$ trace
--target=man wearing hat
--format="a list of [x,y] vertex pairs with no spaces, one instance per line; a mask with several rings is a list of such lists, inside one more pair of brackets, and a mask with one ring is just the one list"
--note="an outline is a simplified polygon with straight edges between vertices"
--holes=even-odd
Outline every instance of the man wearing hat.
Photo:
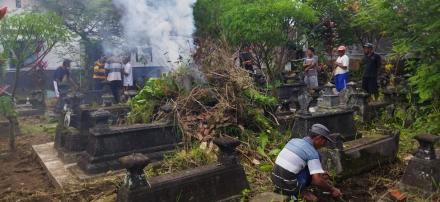
[[378,87],[377,83],[378,71],[381,66],[381,56],[377,54],[373,51],[373,44],[369,43],[365,43],[367,44],[364,44],[363,49],[365,55],[362,62],[364,70],[363,74],[362,87],[365,91],[371,95],[374,95],[377,99],[378,93]]
[[345,54],[346,50],[346,46],[339,46],[337,50],[338,57],[335,63],[334,75],[336,90],[339,92],[345,89],[348,82],[348,76],[349,68],[348,70],[349,64],[349,57]]
[[322,167],[320,160],[320,156],[317,150],[325,146],[327,142],[335,142],[330,136],[330,131],[323,124],[314,124],[311,128],[308,136],[301,139],[295,138],[289,141],[282,150],[277,157],[274,168],[272,172],[271,179],[275,186],[275,191],[281,194],[290,196],[295,202],[300,194],[303,199],[310,201],[316,201],[318,200],[316,196],[304,190],[312,184],[326,191],[331,193],[332,196],[336,198],[341,196],[341,191],[328,183],[325,178],[326,174]]

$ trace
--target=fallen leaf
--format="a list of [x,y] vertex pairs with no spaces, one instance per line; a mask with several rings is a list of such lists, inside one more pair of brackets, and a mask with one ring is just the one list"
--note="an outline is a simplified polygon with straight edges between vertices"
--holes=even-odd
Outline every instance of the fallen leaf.
[[400,190],[396,189],[392,189],[388,191],[390,192],[389,193],[391,197],[393,200],[401,202],[406,201],[407,197],[407,195],[406,194],[401,192]]

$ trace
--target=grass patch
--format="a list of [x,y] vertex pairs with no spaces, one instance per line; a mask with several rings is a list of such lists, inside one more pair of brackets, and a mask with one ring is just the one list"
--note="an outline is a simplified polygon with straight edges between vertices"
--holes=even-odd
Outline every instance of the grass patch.
[[191,148],[178,151],[172,153],[165,156],[164,160],[160,164],[159,166],[155,166],[152,164],[148,165],[144,170],[146,176],[150,177],[168,174],[175,172],[207,165],[214,163],[218,160],[214,151],[209,151],[201,149],[197,144]]

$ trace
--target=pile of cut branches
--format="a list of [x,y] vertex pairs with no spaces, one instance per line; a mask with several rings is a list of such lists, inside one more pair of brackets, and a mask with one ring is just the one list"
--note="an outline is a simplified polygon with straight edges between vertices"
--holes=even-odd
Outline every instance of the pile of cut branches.
[[[222,43],[216,43],[205,40],[194,56],[197,70],[191,69],[202,75],[198,82],[193,82],[192,90],[186,91],[179,88],[183,85],[178,77],[182,74],[171,73],[165,78],[170,82],[160,82],[161,85],[174,86],[178,89],[153,86],[157,89],[173,89],[171,96],[151,96],[150,89],[153,85],[146,85],[141,93],[131,101],[134,107],[131,113],[139,118],[137,121],[156,121],[162,117],[171,117],[163,115],[164,111],[159,109],[165,105],[172,106],[170,112],[179,125],[184,138],[184,142],[192,146],[195,141],[210,145],[213,138],[221,136],[231,136],[239,139],[243,144],[238,148],[245,167],[253,170],[246,173],[254,173],[252,178],[259,181],[256,186],[269,185],[270,181],[266,173],[260,171],[268,171],[272,166],[274,158],[290,136],[279,132],[276,119],[273,114],[278,104],[277,99],[262,92],[257,88],[249,72],[240,67],[235,66],[233,56],[235,51]],[[188,70],[189,76],[195,76]]]

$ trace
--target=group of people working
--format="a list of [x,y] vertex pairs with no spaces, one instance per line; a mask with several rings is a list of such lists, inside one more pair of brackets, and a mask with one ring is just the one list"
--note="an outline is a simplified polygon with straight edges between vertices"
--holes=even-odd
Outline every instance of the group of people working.
[[[363,44],[364,57],[361,62],[363,69],[362,88],[368,93],[377,97],[378,93],[378,81],[377,81],[379,69],[381,68],[381,56],[374,52],[373,44],[369,43]],[[346,46],[340,46],[335,50],[337,57],[331,66],[332,68],[332,75],[333,77],[332,81],[335,85],[337,93],[346,89],[349,78],[350,60],[346,53]],[[318,57],[315,52],[315,49],[310,47],[305,52],[306,57],[303,59],[304,77],[304,81],[309,89],[316,89],[319,85],[318,80],[320,72],[322,72],[319,66]],[[240,53],[239,57],[240,65],[247,70],[253,72],[254,68],[254,57],[249,47],[247,45]]]
[[[362,88],[368,93],[377,97],[378,93],[378,83],[377,81],[379,69],[380,69],[382,64],[380,56],[374,52],[373,48],[373,44],[367,43],[363,45],[364,58],[362,60],[363,73],[362,84]],[[339,46],[336,51],[338,56],[333,65],[332,73],[334,80],[335,87],[337,92],[340,92],[346,89],[349,78],[349,68],[350,60],[346,53],[346,46]],[[306,57],[303,64],[305,74],[304,81],[309,88],[313,89],[318,87],[318,75],[319,69],[318,62],[318,58],[315,54],[315,50],[313,48],[309,48],[306,52]]]
[[116,103],[120,103],[121,90],[123,86],[124,91],[132,90],[134,84],[133,79],[133,69],[130,63],[130,58],[128,57],[121,58],[115,56],[108,59],[103,55],[95,64],[93,69],[94,90],[102,91],[105,85],[108,84],[114,97]]
[[[109,85],[115,101],[117,103],[121,102],[121,92],[122,88],[126,91],[132,89],[134,85],[133,78],[133,69],[130,63],[130,57],[125,57],[121,59],[121,57],[113,56],[108,59],[104,56],[97,60],[93,68],[93,72],[94,90],[101,91],[104,89],[105,85]],[[62,64],[62,66],[58,67],[55,72],[53,78],[54,90],[56,97],[62,97],[66,95],[68,91],[72,86],[77,88],[76,83],[71,79],[70,74],[71,60],[65,59]],[[57,109],[61,109],[63,104],[62,99],[59,99]]]
[[[311,185],[318,187],[330,196],[337,198],[342,197],[342,192],[330,183],[328,173],[322,168],[320,155],[318,150],[324,147],[328,143],[336,143],[330,135],[330,130],[325,126],[321,124],[313,124],[309,131],[304,138],[294,138],[288,142],[277,156],[274,167],[271,174],[271,178],[277,192],[288,196],[295,201],[298,201],[300,197],[307,201],[318,201],[318,198],[311,192],[307,188]],[[362,88],[370,94],[377,96],[378,90],[377,79],[379,70],[381,66],[381,57],[373,51],[373,45],[370,43],[363,45],[364,57],[362,61],[363,67],[363,71]],[[337,48],[338,57],[334,63],[333,73],[336,90],[339,92],[346,88],[349,75],[349,58],[345,53],[346,49],[343,45]],[[318,87],[318,59],[314,54],[314,48],[309,48],[306,53],[307,57],[303,63],[305,74],[304,80],[309,88],[314,88]]]

